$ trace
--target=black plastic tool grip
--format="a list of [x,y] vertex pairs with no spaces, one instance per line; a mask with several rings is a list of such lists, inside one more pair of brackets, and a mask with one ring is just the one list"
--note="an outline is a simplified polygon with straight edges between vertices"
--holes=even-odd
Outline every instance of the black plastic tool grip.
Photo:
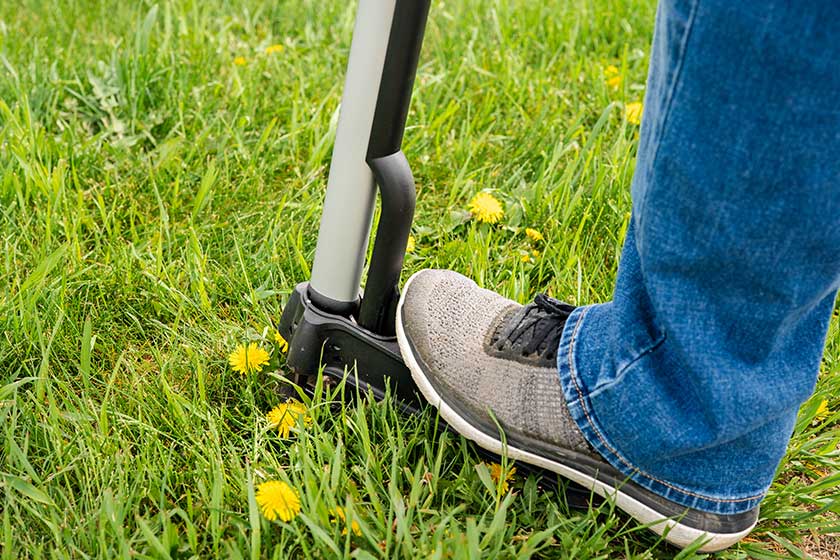
[[359,324],[372,332],[387,336],[394,336],[396,310],[399,294],[398,287],[408,238],[413,218],[416,198],[413,175],[403,152],[399,151],[390,155],[368,161],[380,190],[381,211],[368,272],[367,280],[359,314]]
[[401,146],[431,0],[397,0],[391,28],[367,151],[367,162],[373,172],[380,193],[381,211],[369,267],[364,293],[359,312],[359,324],[370,331],[386,336],[394,336],[396,307],[399,297],[399,280],[414,212],[416,195],[412,172],[405,156],[401,150]]

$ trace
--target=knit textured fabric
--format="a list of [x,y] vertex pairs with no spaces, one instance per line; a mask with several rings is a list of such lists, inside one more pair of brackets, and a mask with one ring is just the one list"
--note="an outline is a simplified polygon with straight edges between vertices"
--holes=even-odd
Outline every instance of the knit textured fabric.
[[509,439],[530,440],[535,439],[553,446],[593,454],[567,410],[555,364],[543,354],[524,354],[499,342],[499,334],[510,330],[510,323],[522,316],[523,306],[491,291],[480,288],[471,280],[455,272],[443,270],[426,270],[412,280],[404,297],[402,316],[404,332],[424,366],[424,371],[442,399],[459,410],[465,416],[495,430],[494,417]]

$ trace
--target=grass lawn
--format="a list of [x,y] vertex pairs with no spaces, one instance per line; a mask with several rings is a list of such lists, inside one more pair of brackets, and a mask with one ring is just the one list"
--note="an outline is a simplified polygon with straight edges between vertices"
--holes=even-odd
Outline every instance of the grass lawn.
[[[284,438],[265,418],[290,388],[281,352],[273,340],[274,327],[292,287],[309,276],[356,3],[331,0],[13,0],[0,2],[0,248],[0,549],[2,558],[224,557],[487,558],[697,558],[690,550],[681,554],[606,505],[593,512],[570,511],[561,493],[539,489],[537,479],[517,473],[504,493],[472,446],[442,430],[432,409],[409,419],[386,402],[330,407],[339,397],[327,391],[303,400],[310,417]],[[405,275],[428,266],[455,269],[520,302],[542,291],[578,304],[609,300],[630,207],[629,191],[639,130],[624,110],[643,96],[654,9],[653,0],[437,0],[433,4],[404,145],[418,183],[418,210]],[[836,312],[816,393],[802,408],[792,443],[753,535],[720,558],[839,557],[840,524],[840,331]],[[263,519],[255,500],[256,487],[277,478],[300,492],[301,513],[287,523]],[[232,371],[227,358],[237,345],[253,341],[272,353],[270,365],[247,377]],[[468,219],[467,202],[482,189],[504,202],[505,216],[495,227]],[[525,227],[541,231],[544,241],[529,240]]]

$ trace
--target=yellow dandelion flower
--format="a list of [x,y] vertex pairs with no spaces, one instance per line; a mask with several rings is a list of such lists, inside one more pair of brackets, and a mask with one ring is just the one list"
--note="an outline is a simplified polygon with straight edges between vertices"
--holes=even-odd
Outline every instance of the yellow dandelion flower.
[[619,69],[617,66],[613,65],[608,65],[604,70],[604,75],[609,78],[609,77],[613,77],[619,75]]
[[529,263],[531,262],[531,258],[530,254],[526,253],[525,253],[520,256],[520,258],[521,262],[525,263]]
[[622,76],[618,75],[607,79],[606,84],[613,89],[616,90],[620,87],[622,80]]
[[280,435],[285,438],[289,436],[291,429],[296,426],[298,418],[301,418],[305,426],[311,424],[311,418],[307,413],[305,406],[299,402],[291,399],[285,403],[280,404],[274,407],[266,416],[271,427],[277,428]]
[[[346,526],[342,530],[341,534],[346,535],[348,531],[346,524],[346,518],[344,510],[341,506],[337,506],[336,508],[330,511],[331,516],[335,519],[331,522],[335,523],[340,522]],[[354,518],[350,524],[350,528],[356,536],[361,536],[361,529],[359,524]]]
[[502,205],[500,201],[490,194],[485,192],[479,192],[470,200],[468,209],[477,221],[492,224],[496,223],[503,217],[504,213]]
[[275,331],[274,338],[275,341],[279,347],[281,352],[285,353],[288,352],[289,347],[288,343],[282,335],[277,331]]
[[604,73],[606,80],[605,80],[607,85],[614,89],[618,89],[622,81],[622,77],[619,72],[620,72],[618,67],[614,65],[610,65],[605,68]]
[[236,371],[244,375],[253,372],[260,372],[263,366],[269,363],[269,353],[253,342],[246,347],[238,344],[234,352],[229,355],[229,363],[234,371]]
[[541,254],[539,250],[535,249],[531,251],[531,256],[535,258],[539,258]]
[[501,479],[501,493],[507,493],[509,486],[509,482],[513,480],[516,471],[516,467],[510,468],[504,475],[501,464],[493,463],[487,466],[492,480],[498,485]]
[[406,253],[410,253],[414,251],[416,246],[416,240],[414,236],[413,235],[409,235],[407,242],[406,249]]
[[816,411],[814,418],[815,420],[819,420],[823,418],[829,414],[828,403],[826,399],[822,399]]
[[297,491],[284,482],[276,481],[268,481],[259,485],[255,497],[263,515],[270,521],[277,519],[287,522],[297,516],[301,509],[300,499]]
[[525,233],[528,238],[535,242],[539,242],[544,240],[543,236],[538,230],[531,228],[526,228]]
[[284,49],[283,45],[279,44],[274,44],[265,48],[265,54],[269,55],[282,52]]
[[247,64],[247,59],[243,56],[238,56],[233,59],[233,63],[238,66],[243,66]]
[[628,122],[635,125],[639,125],[641,121],[643,109],[643,106],[641,102],[632,102],[625,105],[625,117]]

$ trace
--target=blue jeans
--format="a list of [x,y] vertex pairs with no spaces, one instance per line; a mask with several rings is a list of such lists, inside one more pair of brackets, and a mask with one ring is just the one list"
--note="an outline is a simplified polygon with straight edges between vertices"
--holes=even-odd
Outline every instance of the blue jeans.
[[840,276],[840,48],[840,2],[733,2],[729,0],[666,0],[659,4],[632,195],[633,213],[621,260],[612,302],[575,309],[565,327],[557,359],[568,407],[588,442],[612,464],[637,483],[681,505],[721,514],[739,513],[755,507],[766,492],[791,436],[798,408],[813,391]]

